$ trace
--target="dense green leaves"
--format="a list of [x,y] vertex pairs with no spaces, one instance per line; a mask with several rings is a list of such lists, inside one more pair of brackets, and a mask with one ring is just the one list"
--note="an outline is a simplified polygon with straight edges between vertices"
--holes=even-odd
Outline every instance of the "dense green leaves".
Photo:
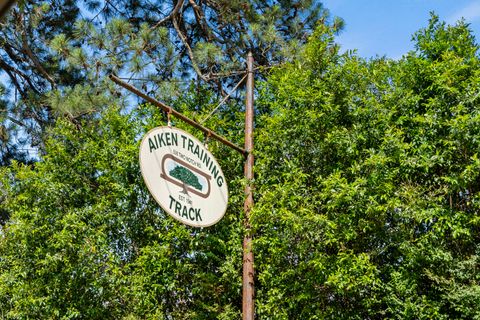
[[397,61],[378,59],[366,61],[347,54],[339,56],[328,33],[319,29],[307,45],[303,60],[274,72],[265,86],[262,104],[270,113],[262,117],[256,143],[258,198],[253,216],[259,285],[258,310],[260,318],[298,319],[365,319],[376,318],[407,319],[479,318],[477,265],[478,253],[479,171],[474,169],[478,166],[479,132],[478,104],[474,98],[478,92],[478,47],[464,22],[449,27],[433,16],[428,27],[415,34],[418,50]]

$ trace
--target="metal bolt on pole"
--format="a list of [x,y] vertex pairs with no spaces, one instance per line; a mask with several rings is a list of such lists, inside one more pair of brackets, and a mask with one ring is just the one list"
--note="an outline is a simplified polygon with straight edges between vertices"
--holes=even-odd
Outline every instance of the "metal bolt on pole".
[[253,56],[249,51],[247,59],[247,70],[248,72],[246,88],[245,132],[245,143],[246,159],[244,168],[244,172],[247,183],[245,189],[245,200],[244,205],[245,219],[244,223],[245,227],[245,231],[243,243],[243,279],[242,302],[242,308],[243,320],[253,320],[255,315],[254,300],[254,257],[252,249],[252,239],[250,221],[250,213],[253,206],[253,199],[252,188],[254,159],[253,154],[253,134],[254,112],[254,91]]

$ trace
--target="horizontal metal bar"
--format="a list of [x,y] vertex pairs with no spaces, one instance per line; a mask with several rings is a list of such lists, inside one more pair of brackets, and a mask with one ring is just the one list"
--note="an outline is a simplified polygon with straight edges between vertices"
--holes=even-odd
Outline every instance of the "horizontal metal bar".
[[147,95],[131,85],[121,80],[114,75],[109,75],[109,78],[116,83],[126,89],[149,102],[158,107],[164,111],[171,114],[205,133],[209,136],[217,140],[226,145],[239,152],[244,156],[247,156],[247,151],[214,132],[210,129],[185,116],[171,107]]

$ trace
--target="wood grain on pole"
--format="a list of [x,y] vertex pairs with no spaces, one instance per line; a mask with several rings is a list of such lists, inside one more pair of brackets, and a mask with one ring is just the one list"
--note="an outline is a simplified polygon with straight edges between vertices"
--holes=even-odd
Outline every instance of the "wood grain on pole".
[[244,168],[244,172],[246,180],[244,209],[245,213],[245,231],[243,245],[243,279],[242,302],[242,310],[243,320],[253,320],[255,316],[254,299],[254,257],[252,247],[252,237],[250,223],[250,213],[253,206],[252,182],[254,177],[253,172],[254,161],[253,150],[253,135],[254,113],[254,92],[253,56],[249,51],[247,59],[247,65],[248,73],[246,89],[245,131],[245,148],[247,155]]

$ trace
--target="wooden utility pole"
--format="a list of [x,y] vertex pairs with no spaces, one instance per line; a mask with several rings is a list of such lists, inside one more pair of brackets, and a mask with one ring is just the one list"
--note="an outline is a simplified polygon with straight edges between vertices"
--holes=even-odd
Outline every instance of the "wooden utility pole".
[[244,173],[246,180],[244,210],[245,214],[244,221],[245,231],[243,243],[243,277],[242,308],[243,320],[254,320],[255,311],[254,304],[254,259],[252,247],[252,238],[250,222],[250,213],[253,206],[253,192],[252,188],[254,159],[253,152],[253,135],[254,113],[254,92],[253,55],[249,51],[247,59],[247,72],[248,72],[246,88],[245,132],[245,144],[246,158],[244,168]]

